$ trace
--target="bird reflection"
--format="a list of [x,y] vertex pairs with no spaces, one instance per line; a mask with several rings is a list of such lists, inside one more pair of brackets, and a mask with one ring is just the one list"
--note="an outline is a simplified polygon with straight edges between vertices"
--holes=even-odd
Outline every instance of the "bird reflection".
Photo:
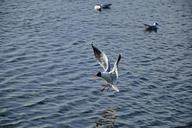
[[99,118],[96,122],[96,128],[115,128],[115,122],[117,117],[116,112],[114,109],[110,108],[107,109],[101,113],[101,117],[99,117]]

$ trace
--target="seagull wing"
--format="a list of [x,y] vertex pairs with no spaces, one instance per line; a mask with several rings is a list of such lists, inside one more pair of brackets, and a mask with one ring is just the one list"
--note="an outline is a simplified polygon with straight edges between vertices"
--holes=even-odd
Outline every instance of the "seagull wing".
[[96,59],[101,66],[102,68],[103,66],[104,71],[105,71],[109,72],[110,70],[110,65],[107,57],[105,53],[101,51],[92,44],[92,46],[94,53]]
[[120,53],[117,60],[114,64],[114,65],[113,69],[109,72],[114,76],[116,77],[114,78],[118,78],[118,65],[121,58],[121,54]]
[[146,24],[143,25],[146,27],[150,27],[152,25]]

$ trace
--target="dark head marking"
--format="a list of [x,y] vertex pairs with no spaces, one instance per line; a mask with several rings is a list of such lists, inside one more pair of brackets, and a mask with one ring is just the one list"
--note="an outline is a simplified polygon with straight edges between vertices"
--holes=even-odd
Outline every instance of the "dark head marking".
[[101,72],[98,72],[96,75],[97,77],[101,77]]
[[156,21],[154,24],[155,26],[159,25]]

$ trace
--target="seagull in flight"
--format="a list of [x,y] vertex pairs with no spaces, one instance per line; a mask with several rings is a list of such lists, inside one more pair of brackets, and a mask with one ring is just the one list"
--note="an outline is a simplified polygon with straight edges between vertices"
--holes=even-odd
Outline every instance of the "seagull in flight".
[[114,64],[113,68],[112,69],[111,71],[110,68],[110,64],[108,58],[105,53],[101,51],[93,45],[93,43],[91,44],[94,52],[95,57],[97,61],[104,70],[104,71],[101,72],[100,70],[96,75],[97,77],[101,78],[106,81],[107,84],[102,86],[104,86],[104,89],[103,87],[102,91],[106,89],[107,87],[108,89],[111,88],[116,91],[119,92],[119,90],[115,84],[114,86],[114,81],[115,83],[118,77],[118,65],[121,58],[121,54],[119,54],[118,58]]
[[145,28],[145,31],[152,32],[152,31],[157,32],[158,27],[156,26],[160,25],[156,22],[154,23],[152,24],[154,25],[144,24]]

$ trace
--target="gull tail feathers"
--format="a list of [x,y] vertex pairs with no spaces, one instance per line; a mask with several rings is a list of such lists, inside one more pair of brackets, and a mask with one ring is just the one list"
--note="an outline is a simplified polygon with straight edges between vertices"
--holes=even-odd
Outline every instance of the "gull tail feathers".
[[112,88],[116,91],[119,92],[119,90],[116,85],[112,85],[111,83]]
[[116,76],[117,79],[118,77],[118,65],[121,58],[121,54],[120,53],[117,60],[114,64],[114,66],[110,73],[117,75]]

